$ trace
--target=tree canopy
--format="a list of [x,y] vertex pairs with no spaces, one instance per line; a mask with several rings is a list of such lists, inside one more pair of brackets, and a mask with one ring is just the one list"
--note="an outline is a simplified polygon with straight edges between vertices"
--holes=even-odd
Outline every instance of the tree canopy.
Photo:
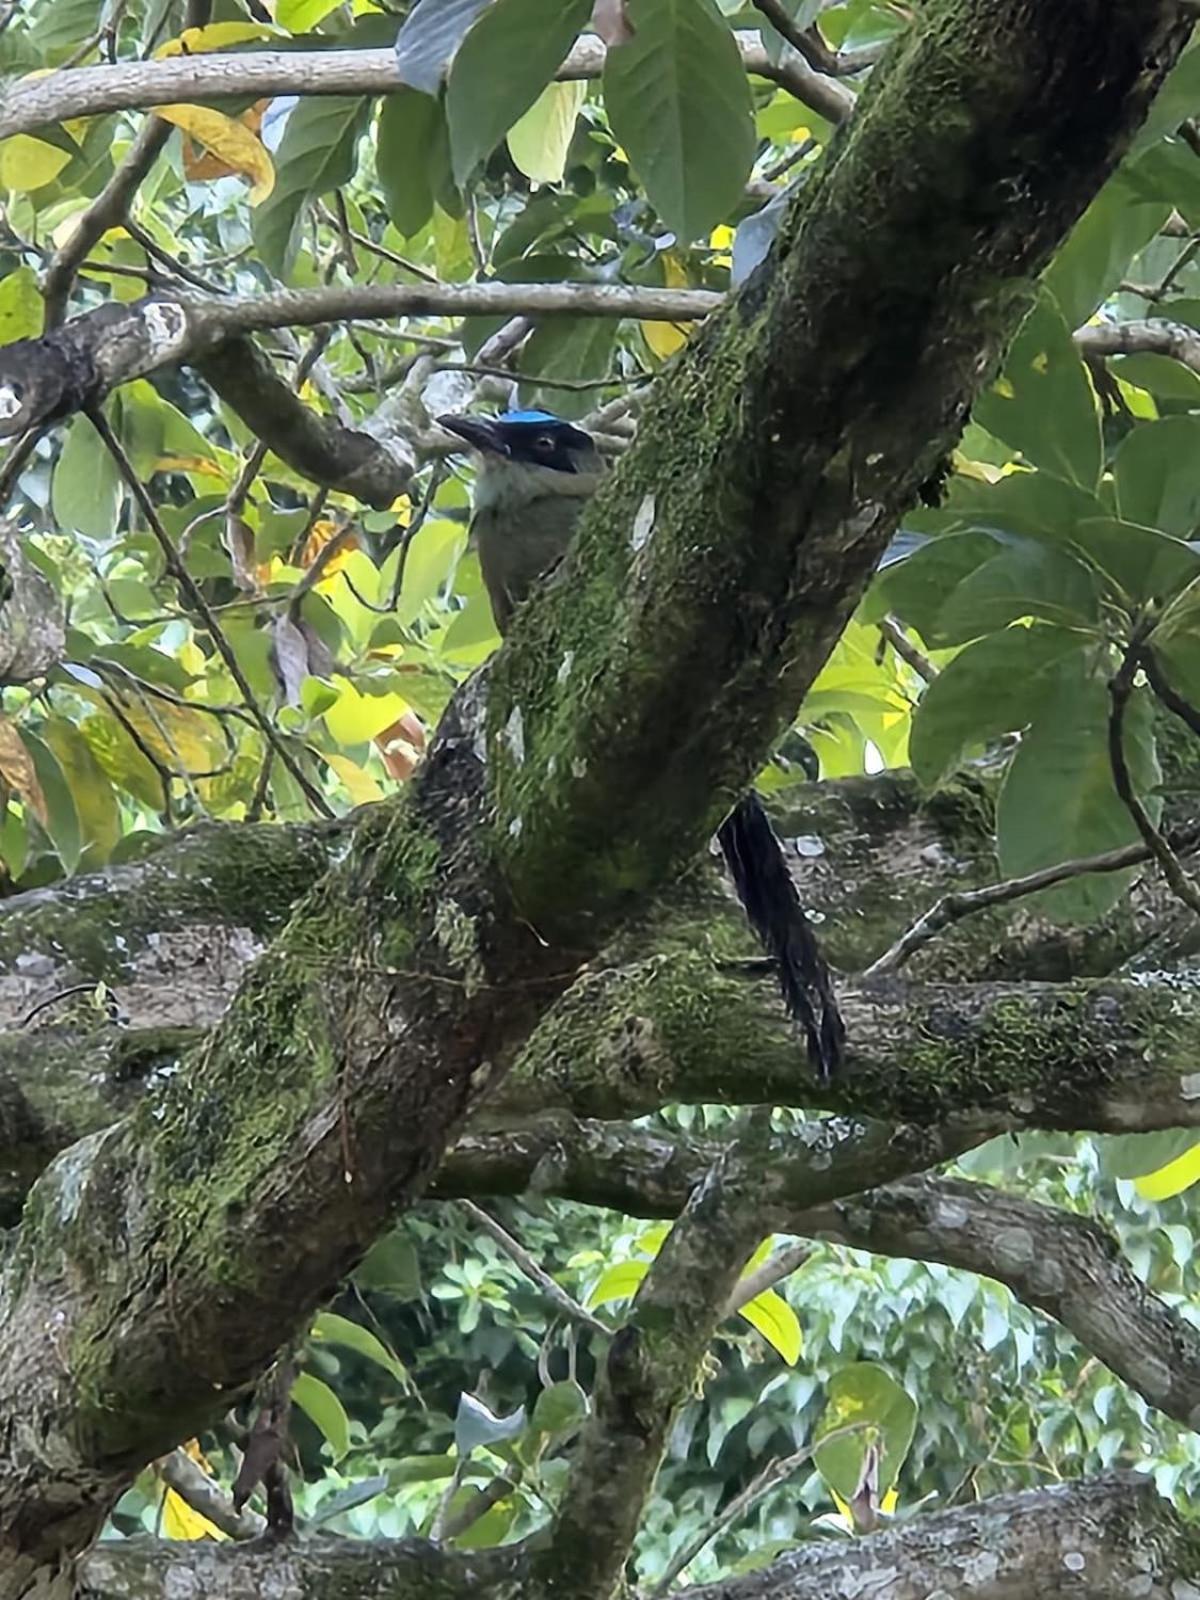
[[[257,1594],[799,1600],[834,1593],[1180,1595],[1200,1578],[1187,1509],[1200,1477],[1200,1343],[1192,1195],[1200,1170],[1197,1000],[1200,676],[1200,59],[1190,0],[313,0],[7,0],[0,11],[0,996],[0,1600]],[[468,532],[472,472],[439,415],[511,407],[546,409],[591,431],[613,466],[564,562],[499,639]],[[849,1034],[844,1071],[820,1083],[707,840],[750,783],[766,798],[801,896],[834,967]]]

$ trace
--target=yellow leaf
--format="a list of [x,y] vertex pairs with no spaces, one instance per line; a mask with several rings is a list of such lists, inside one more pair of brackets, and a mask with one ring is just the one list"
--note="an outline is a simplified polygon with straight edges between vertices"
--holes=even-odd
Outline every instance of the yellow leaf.
[[197,1540],[209,1538],[222,1541],[226,1536],[207,1519],[193,1509],[170,1487],[164,1489],[162,1512],[162,1529],[166,1538],[180,1540]]
[[731,254],[734,237],[734,230],[726,224],[720,224],[714,228],[710,236],[709,245],[714,254],[713,262],[727,266],[731,265]]
[[802,1347],[802,1336],[799,1322],[794,1311],[776,1291],[769,1288],[739,1309],[739,1313],[789,1364],[794,1365],[799,1358]]
[[[641,326],[648,345],[655,355],[664,360],[671,356],[687,342],[688,330],[684,325],[643,320]],[[668,288],[682,288],[688,285],[689,279],[685,265],[675,252],[667,250],[662,257],[664,272],[664,285]]]
[[0,143],[0,186],[10,191],[27,192],[36,190],[53,181],[69,163],[71,156],[66,152],[26,134],[16,134]]
[[241,43],[284,36],[281,31],[261,24],[229,21],[214,23],[204,27],[185,29],[182,34],[164,43],[155,53],[156,58],[220,51]]
[[339,693],[337,701],[324,715],[325,724],[332,738],[340,745],[346,747],[367,742],[399,720],[409,709],[407,701],[394,692],[381,695],[362,694],[353,684],[339,680]]
[[178,472],[188,474],[202,474],[220,479],[224,476],[220,467],[216,462],[199,457],[175,455],[164,455],[156,459],[154,468],[155,472]]
[[[341,531],[340,524],[330,519],[320,519],[313,524],[299,557],[299,565],[306,570],[311,566],[323,548]],[[352,535],[342,542],[338,550],[333,553],[324,567],[316,587],[320,588],[346,565],[351,554],[360,548],[357,539]]]
[[32,759],[14,723],[6,716],[0,713],[0,775],[21,797],[44,825],[49,820],[45,798]]
[[264,145],[245,125],[211,108],[182,104],[157,107],[156,115],[181,128],[192,138],[221,159],[231,171],[251,180],[250,203],[256,204],[267,197],[275,185],[275,171],[271,158]]
[[1158,1169],[1135,1180],[1135,1187],[1140,1197],[1154,1201],[1164,1200],[1181,1193],[1200,1180],[1200,1142],[1178,1157]]
[[375,779],[361,767],[344,756],[327,753],[324,758],[339,778],[353,802],[357,805],[374,802],[383,799],[383,790]]
[[586,84],[580,81],[550,83],[509,131],[507,138],[508,149],[518,169],[532,181],[542,183],[561,183],[579,112],[586,95]]

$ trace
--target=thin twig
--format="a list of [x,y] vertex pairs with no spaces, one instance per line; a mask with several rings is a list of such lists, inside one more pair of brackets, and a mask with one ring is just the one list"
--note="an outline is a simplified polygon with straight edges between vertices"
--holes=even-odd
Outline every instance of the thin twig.
[[131,218],[127,218],[124,225],[129,235],[151,258],[157,261],[174,276],[209,294],[222,295],[228,291],[207,279],[159,245],[143,226]]
[[326,818],[332,818],[334,813],[328,802],[304,772],[260,704],[236,656],[199,587],[183,563],[146,489],[100,408],[94,406],[87,409],[87,414],[113,458],[123,479],[141,510],[162,551],[167,569],[178,585],[189,607],[201,621],[264,735],[315,810]]
[[879,632],[892,647],[900,658],[928,685],[938,676],[938,670],[928,658],[912,642],[899,623],[888,615],[879,624]]
[[[963,918],[996,905],[1010,902],[1089,873],[1106,873],[1144,864],[1153,859],[1153,852],[1145,844],[1132,844],[1088,857],[1077,858],[972,891],[954,891],[942,897],[892,944],[886,952],[864,970],[863,978],[878,977],[898,970],[921,948],[941,932]],[[1177,829],[1168,836],[1170,847],[1177,852],[1187,853],[1200,845],[1200,825],[1199,821]]]
[[522,373],[501,367],[471,363],[437,363],[434,370],[440,372],[455,371],[470,375],[498,378],[510,382],[523,382],[531,386],[576,391],[582,391],[618,385],[642,383],[647,375],[639,373],[628,376],[612,374],[592,379],[557,379],[533,373]]
[[1140,661],[1152,691],[1164,706],[1183,721],[1195,733],[1200,736],[1200,712],[1175,690],[1164,675],[1161,665],[1152,647],[1148,646],[1143,650]]
[[[251,488],[262,467],[270,448],[264,441],[257,439],[227,496],[224,509],[226,518],[240,516]],[[324,328],[318,330],[308,348],[299,358],[292,379],[292,390],[297,393],[302,388],[329,340],[332,329]]]
[[786,1457],[773,1460],[703,1528],[672,1557],[660,1581],[650,1593],[651,1600],[659,1600],[667,1594],[674,1581],[706,1546],[726,1528],[746,1515],[781,1483],[810,1461],[818,1447],[863,1430],[870,1425],[863,1422],[856,1422],[830,1431],[819,1440]]
[[1121,666],[1109,682],[1110,712],[1108,723],[1108,750],[1114,785],[1119,796],[1151,854],[1161,867],[1168,884],[1178,899],[1196,914],[1200,915],[1200,890],[1185,871],[1167,840],[1158,829],[1136,793],[1124,749],[1124,718],[1141,660],[1141,645],[1135,637],[1126,650]]
[[266,1519],[248,1507],[235,1512],[229,1495],[180,1447],[155,1463],[157,1472],[164,1485],[173,1491],[192,1510],[232,1539],[244,1541],[256,1538],[263,1534],[267,1526]]
[[460,1205],[470,1218],[481,1228],[537,1287],[556,1309],[569,1320],[607,1337],[613,1331],[589,1312],[558,1284],[553,1278],[515,1238],[488,1212],[470,1200],[460,1200]]
[[734,1315],[758,1296],[793,1274],[810,1258],[813,1246],[807,1241],[794,1241],[777,1252],[740,1280],[730,1297],[727,1308],[727,1315]]
[[439,1542],[447,1543],[464,1533],[489,1511],[515,1491],[519,1485],[522,1474],[519,1464],[515,1464],[504,1474],[498,1475],[477,1491],[455,1512],[448,1514],[442,1519],[438,1532]]
[[883,53],[884,45],[866,47],[854,52],[840,52],[829,49],[816,26],[799,28],[782,0],[754,0],[755,8],[775,30],[815,71],[830,77],[842,77],[854,74],[874,64]]
[[0,512],[5,507],[22,471],[47,428],[48,424],[40,424],[28,430],[14,441],[0,469]]
[[765,181],[772,182],[785,175],[808,156],[817,146],[817,141],[810,137],[804,139],[792,150],[764,170],[762,176]]

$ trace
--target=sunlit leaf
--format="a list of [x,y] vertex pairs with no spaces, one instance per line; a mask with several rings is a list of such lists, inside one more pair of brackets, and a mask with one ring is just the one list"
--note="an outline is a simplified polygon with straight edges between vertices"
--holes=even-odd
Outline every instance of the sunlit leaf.
[[509,128],[506,143],[517,168],[535,183],[559,183],[563,178],[568,153],[574,134],[579,111],[586,97],[586,85],[580,81],[550,83],[524,114]]
[[792,1307],[773,1289],[767,1289],[738,1309],[740,1314],[791,1366],[798,1361],[802,1348],[802,1335],[799,1321]]
[[155,114],[185,131],[190,137],[220,159],[224,169],[231,173],[246,177],[251,181],[249,204],[256,205],[271,193],[275,182],[275,170],[270,155],[259,139],[242,123],[212,108],[182,104],[155,107]]
[[395,1378],[403,1381],[408,1377],[404,1365],[376,1334],[361,1325],[335,1313],[326,1311],[318,1314],[312,1325],[311,1335],[314,1339],[339,1345],[353,1350],[387,1371]]

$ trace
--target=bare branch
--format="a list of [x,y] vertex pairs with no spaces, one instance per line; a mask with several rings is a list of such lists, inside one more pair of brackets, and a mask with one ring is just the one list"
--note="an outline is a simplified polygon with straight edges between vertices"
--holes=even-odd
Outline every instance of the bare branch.
[[[957,1600],[1060,1600],[1068,1588],[1073,1600],[1168,1600],[1196,1582],[1194,1534],[1148,1475],[1128,1472],[990,1499],[899,1524],[854,1541],[813,1541],[754,1572],[721,1583],[679,1590],[680,1600],[820,1600],[884,1589],[889,1600],[925,1600],[933,1594]],[[362,1541],[317,1537],[249,1546],[115,1539],[96,1545],[81,1564],[77,1600],[168,1600],[182,1589],[210,1600],[243,1600],[246,1595],[287,1595],[296,1600],[319,1600],[335,1592],[364,1600],[477,1600],[488,1595],[533,1596],[528,1550],[518,1545],[458,1554],[418,1541]]]
[[549,1591],[568,1591],[579,1600],[610,1600],[631,1550],[675,1415],[695,1385],[702,1360],[743,1265],[762,1236],[761,1202],[765,1194],[758,1154],[769,1144],[769,1114],[752,1113],[740,1136],[730,1140],[692,1194],[641,1284],[626,1320],[610,1344],[595,1391],[592,1413],[574,1449],[570,1474],[546,1548],[535,1557],[536,1570]]
[[[380,95],[403,88],[392,49],[316,52],[265,51],[233,55],[212,54],[54,72],[43,79],[25,79],[9,87],[0,110],[0,139],[75,117],[203,99],[297,95]],[[854,105],[853,93],[800,61],[781,65],[771,61],[755,31],[737,33],[736,37],[745,69],[779,84],[831,121],[843,121]],[[578,40],[557,75],[560,79],[592,79],[601,74],[606,52],[600,40],[590,35]]]
[[164,1484],[175,1492],[193,1510],[234,1540],[245,1541],[259,1537],[266,1529],[266,1519],[248,1507],[236,1511],[227,1493],[180,1447],[156,1463],[158,1475]]
[[896,1258],[934,1261],[1006,1283],[1020,1301],[1053,1317],[1148,1402],[1189,1429],[1200,1429],[1200,1333],[1182,1313],[1152,1291],[1130,1268],[1112,1235],[1092,1220],[1030,1201],[981,1183],[914,1177],[790,1218],[795,1231]]
[[[1062,863],[971,891],[956,891],[943,896],[862,973],[867,980],[897,971],[917,951],[959,920],[991,907],[1010,902],[1089,873],[1108,873],[1144,864],[1155,858],[1148,844],[1131,845]],[[1200,824],[1187,824],[1168,835],[1168,846],[1173,852],[1188,853],[1200,845]]]
[[1108,725],[1108,747],[1110,764],[1115,788],[1151,855],[1159,864],[1168,883],[1181,902],[1200,915],[1200,890],[1184,870],[1178,857],[1165,837],[1160,833],[1136,792],[1124,749],[1124,717],[1141,659],[1141,647],[1135,640],[1127,649],[1121,667],[1109,682],[1110,710]]
[[793,1274],[812,1256],[813,1248],[808,1241],[800,1240],[783,1247],[737,1283],[727,1306],[727,1314],[734,1314],[756,1297]]
[[1101,358],[1110,356],[1152,353],[1172,358],[1200,375],[1200,333],[1195,329],[1180,323],[1156,319],[1152,320],[1088,325],[1076,331],[1074,337],[1075,346],[1085,358]]
[[879,625],[880,634],[892,647],[900,658],[928,685],[938,674],[938,670],[910,638],[902,626],[891,616],[884,618]]
[[569,1320],[606,1337],[613,1331],[573,1299],[518,1241],[486,1209],[465,1198],[460,1203],[463,1210],[500,1248],[538,1288],[552,1306]]

